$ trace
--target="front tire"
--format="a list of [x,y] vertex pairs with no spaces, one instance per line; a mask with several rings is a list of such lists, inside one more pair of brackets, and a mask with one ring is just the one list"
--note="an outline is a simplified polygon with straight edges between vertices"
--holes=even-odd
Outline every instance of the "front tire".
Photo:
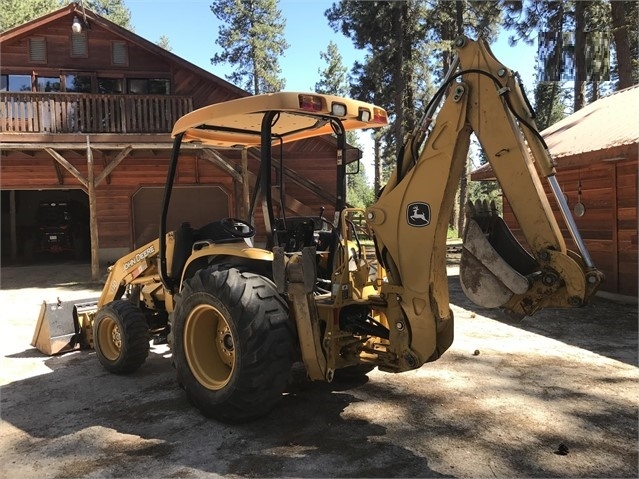
[[99,361],[107,371],[117,374],[127,374],[136,370],[146,361],[150,348],[149,342],[150,338],[145,316],[139,308],[129,301],[125,300],[116,300],[102,307],[96,314],[93,324],[94,347]]
[[231,268],[225,269],[211,267],[199,271],[185,283],[183,289],[175,298],[175,309],[171,316],[170,344],[179,384],[185,389],[189,401],[206,416],[229,422],[248,421],[265,415],[277,404],[286,388],[294,354],[293,328],[285,301],[277,292],[274,284],[265,277]]

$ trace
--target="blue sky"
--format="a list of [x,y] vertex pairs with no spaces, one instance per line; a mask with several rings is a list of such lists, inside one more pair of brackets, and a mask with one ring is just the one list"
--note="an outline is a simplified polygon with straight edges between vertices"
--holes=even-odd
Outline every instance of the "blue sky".
[[[212,65],[210,59],[220,48],[215,44],[220,23],[210,9],[211,0],[126,0],[126,6],[130,9],[135,33],[153,42],[157,42],[162,34],[168,37],[174,54],[222,78],[231,72],[231,66]],[[320,58],[320,52],[325,51],[330,40],[339,46],[344,65],[350,69],[354,61],[363,58],[364,52],[355,49],[351,40],[330,28],[324,13],[333,4],[333,0],[280,0],[279,7],[286,21],[285,37],[290,45],[280,63],[286,83],[285,91],[312,91],[315,84],[319,79],[319,70],[326,66]],[[520,73],[531,101],[534,82],[534,72],[536,48],[519,43],[517,47],[509,47],[507,41],[508,33],[504,32],[491,48],[498,60],[509,68]],[[371,182],[373,155],[372,141],[368,133],[360,133],[359,138],[363,153],[362,161]]]
[[[220,23],[210,9],[211,0],[184,0],[180,1],[158,0],[126,0],[126,6],[130,9],[135,32],[150,41],[157,42],[162,34],[169,38],[173,53],[198,66],[223,78],[232,70],[230,66],[211,64],[210,59],[219,48],[215,42]],[[279,6],[286,21],[285,35],[290,46],[280,61],[283,76],[286,80],[286,91],[310,91],[319,79],[318,70],[325,66],[319,55],[321,51],[325,51],[330,40],[339,45],[345,66],[350,68],[354,61],[363,57],[363,52],[355,49],[351,41],[340,33],[335,33],[328,25],[324,12],[331,7],[334,1],[306,0],[280,0]],[[521,44],[514,48],[507,45],[507,32],[491,47],[496,57],[507,67],[520,72],[527,90],[532,92],[535,55],[535,48]]]

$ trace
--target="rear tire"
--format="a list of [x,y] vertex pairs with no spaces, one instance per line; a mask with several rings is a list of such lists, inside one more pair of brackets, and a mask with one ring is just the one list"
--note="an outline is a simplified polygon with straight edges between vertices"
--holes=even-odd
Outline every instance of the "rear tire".
[[99,361],[107,371],[117,374],[126,374],[135,371],[146,361],[150,348],[150,339],[148,327],[145,316],[139,308],[129,301],[125,300],[116,300],[102,307],[96,314],[93,324],[94,347]]
[[184,283],[183,289],[175,298],[175,309],[171,316],[171,332],[169,336],[178,383],[185,389],[189,401],[206,416],[229,422],[242,422],[264,416],[277,404],[286,388],[293,361],[294,349],[293,325],[288,316],[288,308],[283,298],[277,293],[275,285],[265,277],[233,268],[225,269],[213,267],[199,271]]

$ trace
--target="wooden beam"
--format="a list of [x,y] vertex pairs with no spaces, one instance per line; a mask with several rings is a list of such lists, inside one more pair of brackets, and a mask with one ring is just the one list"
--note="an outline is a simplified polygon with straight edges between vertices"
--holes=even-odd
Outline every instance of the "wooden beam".
[[243,179],[241,174],[237,172],[233,166],[226,161],[218,152],[212,149],[208,148],[202,148],[202,152],[206,155],[203,157],[216,166],[222,169],[234,179],[240,183],[243,183]]
[[[285,166],[283,170],[286,177],[298,185],[308,190],[327,201],[331,202],[331,205],[334,205],[336,201],[335,195],[328,193],[321,187],[307,178],[302,177],[299,173]],[[272,163],[274,167],[279,168],[281,167],[281,163],[278,158],[273,158]],[[249,153],[259,161],[259,157],[253,150]]]
[[45,151],[51,156],[66,169],[86,188],[88,188],[88,182],[86,178],[69,162],[56,151],[51,148],[45,148]]
[[[318,212],[305,205],[292,196],[285,194],[284,199],[286,208],[301,216],[316,216]],[[247,170],[246,181],[247,185],[254,184],[256,180],[257,175]],[[278,186],[271,186],[272,197],[279,198],[280,192]],[[247,201],[246,207],[245,219],[248,219],[248,212],[250,208],[250,205]]]
[[620,263],[619,254],[619,221],[618,214],[619,210],[618,191],[618,174],[617,163],[613,162],[611,169],[611,190],[612,196],[611,206],[612,214],[612,252],[613,256],[612,265],[612,277],[613,286],[617,292],[619,290],[619,279],[620,281],[619,268]]
[[59,185],[63,185],[64,183],[64,178],[62,170],[60,165],[57,161],[53,160],[53,165],[55,170]]
[[10,190],[9,197],[10,235],[10,248],[11,258],[13,261],[17,260],[17,218],[16,195],[16,190]]
[[[103,153],[103,171],[105,170],[109,163],[109,154],[107,153]],[[110,175],[107,175],[105,178],[106,184],[109,185],[111,184],[111,180]]]
[[86,153],[87,151],[87,176],[88,174],[87,186],[89,201],[89,220],[90,232],[91,254],[91,280],[96,282],[99,278],[99,248],[98,235],[97,212],[96,185],[94,171],[93,153],[90,146],[89,138],[87,135]]
[[133,149],[130,144],[121,151],[118,154],[105,168],[95,180],[95,185],[96,187],[116,168]]
[[[85,151],[85,147],[83,143],[43,141],[39,143],[35,141],[29,142],[8,142],[4,141],[0,143],[0,149],[5,150],[16,150],[37,151],[49,148],[55,148],[61,150]],[[91,143],[91,148],[95,150],[119,150],[131,145],[133,149],[140,150],[172,150],[173,143],[140,142],[136,143],[132,141],[123,142],[117,141],[112,142],[99,142]],[[203,147],[199,144],[183,143],[180,149],[199,149]],[[225,148],[229,150],[234,148]]]

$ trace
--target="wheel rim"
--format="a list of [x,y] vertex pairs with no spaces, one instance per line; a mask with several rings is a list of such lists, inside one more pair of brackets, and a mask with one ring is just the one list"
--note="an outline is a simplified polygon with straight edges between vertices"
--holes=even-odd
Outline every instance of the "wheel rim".
[[210,305],[199,305],[190,313],[185,322],[184,337],[185,356],[191,371],[199,383],[208,389],[217,390],[225,386],[231,378],[235,362],[235,343],[230,327],[223,314],[216,308]]
[[100,349],[104,357],[110,361],[116,361],[120,355],[122,347],[122,337],[120,329],[116,322],[111,318],[107,317],[102,320],[98,332],[98,341]]

